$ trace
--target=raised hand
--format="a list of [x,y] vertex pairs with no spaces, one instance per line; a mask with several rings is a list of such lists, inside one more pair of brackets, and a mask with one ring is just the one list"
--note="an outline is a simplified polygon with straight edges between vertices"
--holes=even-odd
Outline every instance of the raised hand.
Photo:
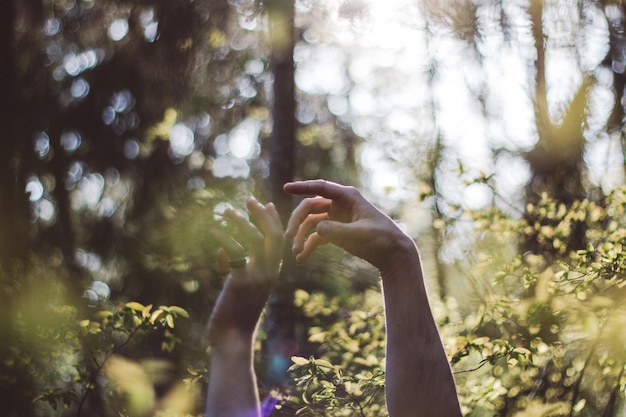
[[398,254],[412,250],[416,256],[414,242],[398,227],[395,222],[365,199],[356,188],[341,185],[323,180],[310,180],[284,184],[284,190],[290,194],[315,196],[304,199],[293,212],[286,228],[286,239],[293,239],[293,250],[298,261],[306,260],[320,245],[332,243],[365,260],[382,270],[392,266]]
[[247,262],[242,245],[222,230],[218,229],[212,231],[213,236],[221,243],[223,249],[219,255],[221,264],[230,270],[226,278],[225,284],[213,310],[208,326],[209,342],[215,348],[229,338],[251,339],[264,306],[278,278],[283,246],[283,228],[275,206],[271,203],[264,205],[251,197],[246,204],[249,213],[256,226],[241,213],[229,208],[223,213],[226,220],[237,228],[248,243],[250,251]]
[[251,197],[246,204],[252,220],[256,223],[257,227],[242,214],[234,210],[227,210],[223,216],[239,230],[249,247],[249,253],[247,261],[242,245],[224,231],[217,229],[211,233],[223,244],[219,263],[225,267],[227,275],[224,287],[219,296],[209,321],[208,330],[209,342],[211,346],[211,363],[207,396],[206,417],[262,417],[253,364],[253,351],[255,331],[260,316],[272,289],[278,279],[283,246],[283,228],[277,211],[272,203],[264,205]]
[[320,245],[332,243],[359,257],[368,261],[380,270],[382,279],[387,335],[386,364],[386,395],[389,417],[460,417],[461,413],[455,389],[454,380],[430,308],[423,277],[422,267],[416,244],[391,219],[366,200],[356,189],[321,180],[313,180],[285,184],[284,191],[294,194],[315,196],[304,199],[293,212],[286,230],[286,238],[293,239],[293,250],[298,260],[304,260]]

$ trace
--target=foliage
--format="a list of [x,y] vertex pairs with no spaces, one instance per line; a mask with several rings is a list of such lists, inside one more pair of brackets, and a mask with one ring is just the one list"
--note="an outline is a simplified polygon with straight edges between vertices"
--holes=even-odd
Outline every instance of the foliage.
[[[624,5],[610,2],[549,3],[544,11],[500,2],[433,2],[403,9],[400,18],[367,35],[380,12],[368,17],[363,2],[297,2],[297,25],[298,177],[322,177],[356,185],[362,167],[375,179],[403,176],[401,183],[410,187],[413,179],[423,187],[424,207],[433,199],[434,259],[449,245],[462,248],[447,289],[466,280],[475,292],[452,299],[443,284],[433,303],[457,378],[460,397],[468,415],[536,416],[547,415],[612,416],[624,409],[624,190],[605,193],[586,184],[587,166],[609,165],[602,179],[592,170],[591,181],[608,189],[624,164],[610,146],[620,141],[623,124]],[[213,265],[216,245],[205,236],[218,201],[235,205],[251,192],[263,198],[268,170],[271,82],[267,25],[260,1],[195,0],[7,0],[1,14],[4,31],[0,35],[6,91],[0,157],[0,305],[1,407],[7,416],[59,414],[196,414],[202,401],[194,395],[207,378],[204,324],[222,282]],[[350,261],[323,258],[303,267],[297,295],[303,352],[292,368],[293,385],[281,410],[298,409],[303,415],[383,415],[383,321],[380,294],[348,273]],[[469,172],[452,168],[459,157],[468,165],[495,166],[494,174],[470,180],[463,191],[454,184]],[[465,197],[487,189],[499,204],[477,210],[463,210]],[[467,148],[489,141],[495,158],[479,158]],[[550,75],[565,61],[572,71],[555,81]],[[466,111],[484,117],[484,130],[462,115]],[[376,156],[384,151],[395,159],[391,170]],[[235,149],[243,138],[251,142],[248,156]],[[391,197],[407,191],[382,184]],[[514,82],[498,74],[524,74]],[[515,171],[508,162],[529,162]],[[374,9],[392,2],[369,2]],[[606,160],[596,156],[606,146]],[[364,166],[355,163],[362,150]],[[386,209],[396,205],[384,196]],[[523,198],[516,191],[528,184]],[[518,113],[517,106],[535,107]],[[559,61],[560,53],[575,57]]]
[[[36,411],[38,415],[50,415],[50,408],[58,413],[69,411],[79,417],[96,390],[105,390],[105,407],[126,410],[127,415],[134,416],[145,415],[156,407],[154,401],[146,401],[154,397],[153,386],[158,383],[149,378],[141,378],[131,372],[139,367],[139,363],[127,358],[137,356],[147,363],[144,350],[149,340],[157,334],[161,349],[171,352],[180,340],[174,332],[175,325],[180,317],[188,317],[188,313],[179,306],[145,306],[137,302],[119,303],[106,303],[89,312],[91,318],[83,319],[75,306],[69,305],[56,272],[48,271],[49,283],[43,286],[33,287],[27,292],[13,292],[19,298],[14,305],[14,338],[5,348],[7,353],[3,358],[2,379],[13,379],[13,383],[23,384],[24,379],[30,379],[34,385],[31,399],[38,404]],[[32,267],[21,269],[22,285],[31,284],[43,271]],[[153,367],[158,363],[153,360]],[[12,382],[4,380],[3,384]]]
[[[476,237],[474,251],[475,262],[467,262],[464,266],[473,270],[471,277],[484,277],[476,286],[481,290],[470,298],[478,306],[465,317],[462,328],[456,328],[454,332],[444,331],[449,337],[461,333],[449,346],[455,346],[452,361],[455,365],[461,400],[469,415],[481,415],[494,411],[502,415],[577,415],[581,416],[616,415],[616,400],[623,397],[623,373],[626,362],[623,333],[625,314],[623,306],[626,262],[622,249],[626,239],[625,227],[626,189],[617,189],[598,201],[586,199],[574,201],[569,207],[543,194],[537,204],[527,204],[525,216],[517,220],[491,210],[471,212]],[[552,249],[538,253],[524,252],[501,264],[502,249],[527,242],[530,237]],[[586,250],[576,250],[569,247],[571,230],[579,225],[585,230]]]
[[292,357],[293,364],[290,369],[293,374],[295,384],[292,404],[298,408],[296,415],[315,416],[323,414],[329,416],[381,416],[386,414],[383,398],[384,378],[383,364],[384,358],[384,319],[379,291],[371,290],[342,299],[336,297],[330,298],[319,292],[310,294],[301,290],[296,293],[296,305],[301,308],[305,316],[316,324],[309,329],[308,340],[318,345],[320,358]]
[[[626,353],[623,329],[626,325],[624,297],[626,258],[622,249],[626,241],[626,189],[617,189],[600,201],[580,200],[567,207],[543,195],[537,205],[528,205],[526,216],[516,219],[491,209],[467,212],[474,225],[474,259],[461,266],[472,269],[469,279],[483,278],[475,283],[480,291],[468,297],[463,308],[454,299],[434,300],[433,305],[457,380],[458,392],[465,414],[471,416],[577,416],[618,415],[624,401]],[[307,338],[319,346],[316,354],[308,358],[294,357],[291,369],[295,385],[290,401],[300,415],[384,415],[383,383],[384,322],[379,291],[370,290],[341,300],[318,293],[297,292],[297,304],[305,316],[314,321]],[[511,254],[510,248],[524,243],[530,235],[554,248],[553,252]],[[569,232],[575,223],[582,223],[586,231],[587,249],[567,250]]]

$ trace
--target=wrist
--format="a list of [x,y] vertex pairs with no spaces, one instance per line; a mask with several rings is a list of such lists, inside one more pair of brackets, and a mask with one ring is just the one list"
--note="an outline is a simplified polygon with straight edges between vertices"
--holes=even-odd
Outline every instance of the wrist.
[[234,329],[220,331],[219,334],[210,334],[209,339],[210,350],[212,355],[230,356],[237,357],[252,355],[254,339],[254,332],[246,334]]
[[394,240],[394,244],[384,262],[380,265],[379,270],[383,278],[400,275],[405,276],[410,275],[410,271],[417,270],[421,272],[421,268],[418,249],[413,239],[401,231],[398,237]]

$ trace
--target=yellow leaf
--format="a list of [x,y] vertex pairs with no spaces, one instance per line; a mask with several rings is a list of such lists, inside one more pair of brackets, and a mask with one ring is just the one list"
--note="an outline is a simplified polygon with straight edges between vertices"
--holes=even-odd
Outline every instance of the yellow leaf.
[[189,316],[188,312],[184,309],[180,307],[176,306],[170,306],[169,308],[169,312],[185,317],[189,317]]
[[152,314],[150,318],[150,323],[154,324],[161,316],[164,312],[160,309],[156,309]]
[[142,316],[144,319],[149,317],[150,315],[150,310],[151,310],[153,305],[151,304],[146,306],[145,306],[143,310],[142,311]]
[[125,308],[126,307],[138,312],[142,311],[144,308],[144,306],[140,303],[136,302],[132,301],[134,302],[129,302],[125,304]]
[[303,357],[296,356],[292,356],[291,359],[294,364],[302,366],[309,364],[309,360]]

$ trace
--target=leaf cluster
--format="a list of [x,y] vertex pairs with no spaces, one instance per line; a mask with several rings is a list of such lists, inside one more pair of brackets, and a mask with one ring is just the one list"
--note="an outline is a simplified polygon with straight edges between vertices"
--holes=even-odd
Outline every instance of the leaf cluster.
[[308,358],[292,357],[293,364],[289,370],[293,377],[295,385],[290,405],[298,409],[296,415],[313,416],[317,415],[338,416],[380,416],[387,415],[384,400],[384,318],[380,291],[370,289],[362,293],[352,295],[346,298],[329,297],[320,292],[310,293],[298,289],[295,296],[296,304],[313,323],[308,332],[308,340],[316,346],[316,353]]
[[[110,372],[113,363],[120,363],[122,355],[133,354],[134,350],[141,349],[141,341],[154,332],[162,334],[161,350],[171,352],[179,341],[173,331],[177,318],[188,317],[188,313],[179,306],[162,306],[155,308],[151,305],[143,305],[137,302],[129,302],[95,312],[90,319],[78,320],[76,310],[66,305],[54,308],[59,325],[49,327],[38,335],[31,335],[31,337],[43,337],[60,342],[54,346],[54,351],[68,362],[65,367],[55,367],[45,370],[40,370],[40,377],[50,381],[32,401],[37,402],[45,402],[55,411],[61,403],[65,409],[73,409],[78,416],[94,390],[101,389],[114,393],[120,391],[114,373]],[[132,368],[132,361],[125,359],[128,363],[123,369]],[[16,352],[22,351],[26,347],[15,345]],[[56,378],[50,378],[46,372],[56,373]],[[74,353],[68,356],[68,350]],[[150,383],[149,390],[153,389]]]

